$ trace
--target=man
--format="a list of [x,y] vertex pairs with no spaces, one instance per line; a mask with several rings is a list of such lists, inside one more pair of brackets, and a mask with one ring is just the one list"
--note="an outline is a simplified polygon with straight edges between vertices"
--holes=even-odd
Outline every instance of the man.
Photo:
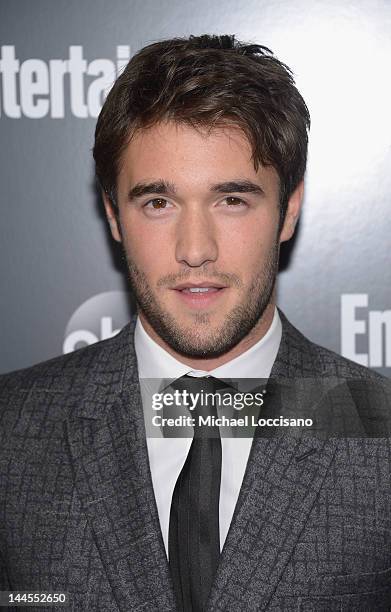
[[[172,611],[391,610],[391,510],[388,380],[306,340],[276,308],[276,280],[280,244],[292,238],[302,203],[309,115],[288,68],[262,46],[240,44],[231,36],[205,36],[159,42],[142,49],[129,63],[108,96],[97,123],[94,158],[113,238],[122,244],[139,315],[114,338],[0,379],[2,428],[0,532],[2,590],[67,592],[72,610]],[[146,437],[145,400],[139,382],[167,378],[172,388],[214,390],[224,380],[268,379],[261,415],[305,414],[316,421],[312,435],[272,428],[241,438],[223,438],[217,426],[204,438],[194,424],[192,437]]]

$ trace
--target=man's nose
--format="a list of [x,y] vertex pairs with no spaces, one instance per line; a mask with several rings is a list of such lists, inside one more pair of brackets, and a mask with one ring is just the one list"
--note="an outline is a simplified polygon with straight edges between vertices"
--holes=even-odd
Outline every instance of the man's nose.
[[176,260],[180,263],[184,263],[192,267],[198,267],[217,260],[218,250],[215,232],[215,226],[210,212],[203,210],[198,206],[192,206],[187,209],[182,211],[176,227]]

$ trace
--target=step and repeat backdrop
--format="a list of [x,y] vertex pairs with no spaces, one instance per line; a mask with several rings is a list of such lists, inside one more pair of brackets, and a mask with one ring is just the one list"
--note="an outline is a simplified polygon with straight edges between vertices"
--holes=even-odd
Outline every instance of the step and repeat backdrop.
[[1,291],[0,298],[1,336],[0,372],[22,368],[114,335],[135,311],[134,301],[128,290],[121,256],[106,227],[101,199],[95,184],[91,150],[96,119],[113,80],[132,55],[144,45],[168,37],[207,33],[235,33],[239,39],[264,44],[293,69],[298,86],[310,109],[312,120],[304,209],[294,242],[283,251],[277,301],[290,320],[312,340],[391,377],[391,3],[356,0],[346,3],[328,0],[248,0],[239,3],[235,0],[159,0],[34,0],[0,0],[0,185],[1,193],[0,250]]

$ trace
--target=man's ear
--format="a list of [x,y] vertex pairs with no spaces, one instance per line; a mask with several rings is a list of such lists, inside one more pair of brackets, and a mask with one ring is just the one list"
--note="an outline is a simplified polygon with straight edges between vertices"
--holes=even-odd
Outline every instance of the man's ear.
[[113,204],[106,192],[102,190],[102,196],[105,208],[107,218],[109,223],[112,236],[117,242],[122,242],[121,235],[118,220],[118,215],[116,215]]
[[304,191],[304,180],[302,180],[291,195],[288,201],[288,205],[281,232],[280,233],[280,243],[289,240],[293,236],[298,219],[300,214]]

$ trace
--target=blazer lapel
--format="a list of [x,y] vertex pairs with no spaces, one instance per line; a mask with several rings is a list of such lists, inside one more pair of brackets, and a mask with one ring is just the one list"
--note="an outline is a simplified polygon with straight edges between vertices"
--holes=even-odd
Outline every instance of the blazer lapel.
[[[284,571],[320,489],[336,450],[336,439],[325,440],[301,437],[304,429],[300,428],[296,435],[272,435],[254,438],[243,482],[231,525],[222,553],[221,560],[208,603],[208,611],[235,609],[261,611],[266,609]],[[283,382],[289,378],[293,381],[308,374],[308,370],[298,367],[297,363],[311,362],[314,356],[308,355],[310,345],[301,348],[301,335],[292,333],[292,329],[283,317],[283,335],[278,355],[271,374],[271,379],[283,378],[265,402],[266,412],[277,416],[284,415],[284,408],[295,398],[290,396],[291,387]],[[300,413],[306,413],[306,403],[298,403],[297,408]],[[312,406],[307,402],[307,406],[310,411]]]
[[74,468],[76,488],[93,534],[94,539],[119,609],[127,612],[131,610],[174,611],[175,607],[167,559],[162,539],[149,466],[141,399],[131,331],[129,327],[111,342],[116,347],[111,356],[113,360],[108,364],[104,358],[99,365],[101,372],[94,371],[89,380],[84,382],[82,399],[70,412],[67,425],[69,447]]

